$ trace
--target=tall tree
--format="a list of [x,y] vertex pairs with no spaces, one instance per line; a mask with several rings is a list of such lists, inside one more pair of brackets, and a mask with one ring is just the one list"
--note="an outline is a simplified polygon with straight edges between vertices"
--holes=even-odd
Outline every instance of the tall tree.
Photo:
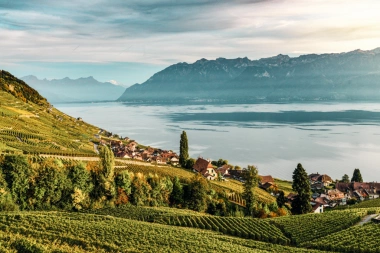
[[349,176],[347,174],[343,174],[345,175],[343,176],[341,182],[345,183],[349,183],[350,181]]
[[95,185],[95,191],[98,192],[98,197],[102,197],[104,196],[108,199],[112,199],[116,194],[116,192],[114,180],[114,155],[110,148],[107,146],[103,146],[100,150],[99,154],[100,160],[100,171],[97,172],[95,176],[97,182]]
[[184,195],[183,188],[178,177],[176,176],[173,181],[173,187],[172,191],[170,195],[170,201],[171,205],[175,206],[179,206],[182,205],[184,200],[183,201]]
[[312,209],[310,202],[311,194],[311,189],[309,180],[308,176],[301,163],[299,163],[293,173],[293,182],[292,187],[294,191],[298,194],[296,198],[293,200],[292,205],[292,213],[295,214],[302,214],[309,213]]
[[282,191],[280,191],[278,196],[276,200],[278,207],[282,208],[285,204],[286,200],[285,195],[284,197],[284,192]]
[[245,181],[243,185],[244,189],[242,197],[246,202],[246,215],[251,216],[253,216],[254,212],[254,208],[256,203],[255,194],[254,195],[255,188],[258,184],[259,179],[258,176],[258,170],[255,166],[251,166],[249,165],[247,169],[243,171],[243,178]]
[[356,167],[353,173],[353,177],[351,178],[351,182],[363,182],[363,180],[360,170],[357,168]]
[[185,131],[183,131],[180,137],[180,148],[179,163],[180,163],[182,167],[186,167],[186,161],[187,161],[189,157],[188,150],[188,140],[187,135]]

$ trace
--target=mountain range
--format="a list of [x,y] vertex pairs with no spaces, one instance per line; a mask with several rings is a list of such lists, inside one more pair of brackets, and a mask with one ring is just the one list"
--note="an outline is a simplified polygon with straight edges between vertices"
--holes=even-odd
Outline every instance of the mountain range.
[[109,82],[100,82],[96,80],[91,76],[86,78],[72,79],[68,78],[48,80],[46,79],[41,80],[32,75],[31,75],[20,78],[33,88],[37,90],[52,103],[63,102],[84,102],[107,101],[115,101],[125,89],[125,87],[115,85]]
[[192,101],[264,102],[299,101],[363,101],[380,99],[380,47],[370,51],[357,50],[345,53],[317,54],[310,54],[297,57],[291,57],[281,54],[273,57],[256,60],[245,58],[230,59],[220,58],[213,60],[201,59],[191,64],[183,62],[172,65],[155,74],[142,84],[136,84],[126,89],[117,101],[140,102],[169,102]]

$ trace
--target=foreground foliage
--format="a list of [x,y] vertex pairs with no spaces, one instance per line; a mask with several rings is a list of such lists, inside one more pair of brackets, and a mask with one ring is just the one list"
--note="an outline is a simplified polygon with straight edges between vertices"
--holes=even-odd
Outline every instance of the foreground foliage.
[[318,239],[314,241],[302,244],[303,247],[309,247],[315,249],[331,250],[339,252],[352,252],[375,253],[380,252],[380,225],[371,223],[361,226],[355,226],[328,236]]
[[321,252],[313,250],[295,248],[225,236],[214,232],[188,228],[173,227],[112,217],[87,214],[58,212],[24,212],[0,214],[0,241],[3,252],[285,252]]

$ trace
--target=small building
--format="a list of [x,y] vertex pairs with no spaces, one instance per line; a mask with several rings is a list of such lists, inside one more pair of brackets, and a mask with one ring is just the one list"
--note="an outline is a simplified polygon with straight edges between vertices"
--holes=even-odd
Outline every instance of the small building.
[[323,213],[324,209],[324,205],[319,203],[313,202],[311,202],[312,210],[313,213]]
[[215,171],[213,166],[209,160],[204,159],[200,157],[200,158],[197,159],[193,167],[194,172],[200,173],[201,174],[206,178],[209,180],[213,180],[217,178],[217,174]]

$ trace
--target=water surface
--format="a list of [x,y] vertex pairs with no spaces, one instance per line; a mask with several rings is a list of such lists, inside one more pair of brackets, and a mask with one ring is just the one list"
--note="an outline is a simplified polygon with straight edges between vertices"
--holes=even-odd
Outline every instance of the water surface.
[[82,117],[84,121],[95,125],[122,136],[127,136],[143,144],[179,152],[179,134],[185,129],[189,140],[189,154],[195,158],[199,156],[216,160],[220,158],[227,159],[231,164],[243,166],[250,164],[258,166],[260,174],[270,174],[275,177],[286,179],[291,179],[294,168],[300,161],[308,173],[316,172],[329,174],[334,179],[341,178],[345,173],[351,177],[354,169],[359,167],[365,181],[380,181],[380,104],[372,103],[303,103],[281,104],[205,105],[143,105],[116,103],[84,103],[80,104],[56,104],[58,109],[74,117]]

